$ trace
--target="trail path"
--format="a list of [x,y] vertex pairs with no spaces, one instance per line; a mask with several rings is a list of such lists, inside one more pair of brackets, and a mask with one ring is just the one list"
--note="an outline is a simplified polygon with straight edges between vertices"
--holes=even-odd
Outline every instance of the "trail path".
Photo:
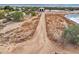
[[16,47],[11,47],[9,51],[9,52],[13,53],[11,52],[16,53],[42,53],[40,52],[45,53],[50,53],[48,52],[52,49],[50,49],[51,45],[50,41],[48,39],[46,29],[45,15],[45,13],[42,13],[40,18],[39,23],[36,29],[35,34],[34,34],[32,39],[22,43],[17,44]]
[[[47,33],[47,29],[46,29],[46,19],[45,18],[47,18],[45,17],[45,13],[44,12],[41,13],[41,16],[34,34],[32,38],[29,40],[17,44],[11,44],[8,47],[2,47],[0,46],[0,52],[2,50],[4,53],[54,53],[57,52],[57,53],[74,53],[75,52],[77,53],[78,51],[74,51],[74,50],[68,51],[69,49],[67,50],[67,49],[65,49],[63,50],[61,46],[58,45],[59,44],[54,42],[49,39],[47,35],[48,33]],[[53,21],[55,21],[54,19]],[[4,50],[4,49],[6,49]],[[63,19],[63,18],[62,18]],[[54,23],[53,23],[54,24]],[[73,52],[72,52],[73,51]]]

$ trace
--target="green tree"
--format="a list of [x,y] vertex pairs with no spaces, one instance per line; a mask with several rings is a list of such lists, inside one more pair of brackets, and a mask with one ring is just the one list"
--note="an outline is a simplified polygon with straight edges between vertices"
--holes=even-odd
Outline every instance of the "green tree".
[[4,9],[5,10],[14,10],[13,7],[9,6],[5,6]]

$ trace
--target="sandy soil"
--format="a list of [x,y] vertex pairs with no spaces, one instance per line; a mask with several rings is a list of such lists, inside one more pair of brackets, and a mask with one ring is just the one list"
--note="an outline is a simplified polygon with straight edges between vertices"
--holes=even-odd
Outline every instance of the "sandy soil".
[[0,38],[1,38],[1,41],[0,42],[3,44],[0,44],[0,52],[3,53],[57,53],[55,54],[60,53],[79,53],[79,48],[75,49],[73,46],[69,46],[69,45],[63,48],[63,45],[62,45],[58,42],[61,41],[61,36],[65,27],[66,28],[69,26],[67,25],[72,25],[72,22],[68,21],[66,18],[61,15],[57,14],[49,14],[41,13],[41,16],[38,16],[34,18],[29,21],[25,21],[21,26],[15,29],[11,29],[11,30],[4,33],[2,35]]

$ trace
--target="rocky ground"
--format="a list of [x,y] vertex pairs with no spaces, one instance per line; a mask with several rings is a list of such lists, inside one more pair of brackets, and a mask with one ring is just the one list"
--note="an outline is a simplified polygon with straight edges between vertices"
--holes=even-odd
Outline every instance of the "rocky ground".
[[63,47],[63,45],[59,43],[62,42],[62,34],[65,28],[68,28],[68,26],[74,25],[74,22],[70,21],[63,16],[65,15],[57,14],[49,14],[41,13],[41,15],[36,16],[29,20],[24,21],[24,22],[8,26],[4,27],[0,32],[0,52],[3,53],[57,53],[55,54],[60,53],[79,53],[79,48],[75,49],[73,46],[69,46]]

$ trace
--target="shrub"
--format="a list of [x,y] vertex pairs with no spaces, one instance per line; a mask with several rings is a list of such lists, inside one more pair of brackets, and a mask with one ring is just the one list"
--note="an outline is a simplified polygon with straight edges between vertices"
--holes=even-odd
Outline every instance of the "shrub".
[[0,19],[6,18],[5,17],[5,11],[4,10],[0,10]]
[[35,16],[37,14],[33,11],[29,11],[25,12],[27,15],[32,14],[30,15]]
[[29,11],[25,11],[25,12],[28,16],[30,13]]
[[6,14],[5,15],[6,20],[7,18],[7,22],[12,20],[11,17],[12,19],[12,15],[11,15],[14,11],[5,10]]
[[13,21],[17,22],[22,20],[23,18],[23,12],[19,12],[17,11],[11,14],[13,15],[11,16],[13,19]]
[[34,16],[37,14],[35,12],[31,12],[31,15]]
[[66,41],[75,45],[79,45],[79,25],[75,25],[73,26],[72,26],[67,29],[65,29],[63,36],[64,37],[64,41]]
[[8,13],[6,17],[7,21],[11,21],[12,19],[11,20],[11,15],[9,14]]

